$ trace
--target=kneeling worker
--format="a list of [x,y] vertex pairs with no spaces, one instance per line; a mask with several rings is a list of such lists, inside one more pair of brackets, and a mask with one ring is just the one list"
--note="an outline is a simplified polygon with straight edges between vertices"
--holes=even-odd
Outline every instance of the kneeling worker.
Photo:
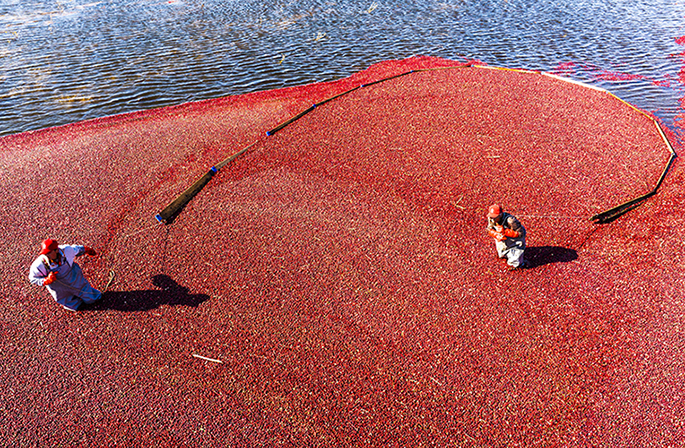
[[506,258],[510,270],[526,267],[523,256],[526,246],[526,230],[516,217],[503,211],[500,205],[494,204],[489,207],[487,216],[488,220],[487,230],[490,235],[495,238],[495,244],[499,258]]
[[75,258],[84,254],[92,256],[97,254],[92,248],[78,245],[60,245],[54,240],[48,239],[42,242],[42,248],[39,255],[30,267],[29,278],[30,282],[39,286],[45,286],[55,300],[67,310],[76,311],[81,304],[85,303],[90,304],[102,298],[101,292],[91,286],[84,276],[81,267],[76,263]]

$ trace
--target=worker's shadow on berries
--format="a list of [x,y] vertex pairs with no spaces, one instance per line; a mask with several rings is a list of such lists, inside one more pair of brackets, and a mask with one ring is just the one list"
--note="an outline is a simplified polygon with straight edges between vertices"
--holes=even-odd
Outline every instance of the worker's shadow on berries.
[[99,310],[108,309],[122,311],[145,311],[157,308],[163,305],[196,307],[210,298],[205,294],[190,294],[189,289],[180,285],[167,275],[157,275],[152,278],[153,284],[160,289],[156,290],[122,291],[108,291],[103,294],[103,299],[91,305],[80,307],[84,309]]
[[557,246],[541,246],[537,247],[528,247],[525,251],[526,267],[533,268],[554,263],[564,263],[573,261],[577,259],[578,255],[575,250]]

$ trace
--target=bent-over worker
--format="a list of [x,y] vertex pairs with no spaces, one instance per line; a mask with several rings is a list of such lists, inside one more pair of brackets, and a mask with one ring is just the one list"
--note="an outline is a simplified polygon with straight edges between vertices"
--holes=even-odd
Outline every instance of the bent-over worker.
[[91,286],[84,276],[81,267],[76,263],[75,258],[84,254],[95,257],[96,253],[91,247],[76,245],[59,245],[55,240],[47,239],[43,241],[40,253],[30,267],[29,278],[30,282],[39,286],[45,286],[54,299],[67,310],[75,311],[84,303],[90,304],[102,298],[101,292]]
[[495,245],[499,258],[506,258],[510,269],[517,269],[526,267],[523,257],[526,246],[526,230],[516,217],[508,213],[504,212],[500,205],[494,204],[489,207],[487,216],[488,220],[487,231],[495,240]]

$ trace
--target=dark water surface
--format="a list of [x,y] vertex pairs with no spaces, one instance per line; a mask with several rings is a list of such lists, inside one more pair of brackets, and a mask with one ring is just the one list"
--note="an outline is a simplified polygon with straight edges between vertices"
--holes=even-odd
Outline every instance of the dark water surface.
[[339,0],[261,1],[253,0],[102,0],[0,0],[0,136],[98,117],[205,99],[342,78],[383,60],[428,55],[458,60],[477,59],[488,65],[549,71],[605,88],[625,100],[654,113],[679,134],[683,131],[685,76],[685,3],[681,0]]

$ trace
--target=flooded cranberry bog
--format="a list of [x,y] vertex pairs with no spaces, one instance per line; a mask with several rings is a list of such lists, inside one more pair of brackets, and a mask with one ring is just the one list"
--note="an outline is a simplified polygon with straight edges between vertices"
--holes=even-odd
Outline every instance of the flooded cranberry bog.
[[[607,92],[537,72],[497,69],[429,58],[384,62],[341,81],[244,95],[110,117],[0,139],[2,175],[3,289],[0,441],[11,446],[75,446],[186,445],[209,446],[675,446],[684,441],[683,394],[685,337],[683,175],[677,140],[650,117]],[[81,262],[87,277],[101,289],[115,276],[101,304],[75,313],[64,312],[43,289],[28,284],[27,269],[46,237],[93,246],[101,255]],[[528,269],[509,273],[484,229],[486,207],[496,201],[519,217],[528,230]],[[155,217],[213,167],[205,186],[159,223]],[[625,214],[601,214],[623,203]]]

